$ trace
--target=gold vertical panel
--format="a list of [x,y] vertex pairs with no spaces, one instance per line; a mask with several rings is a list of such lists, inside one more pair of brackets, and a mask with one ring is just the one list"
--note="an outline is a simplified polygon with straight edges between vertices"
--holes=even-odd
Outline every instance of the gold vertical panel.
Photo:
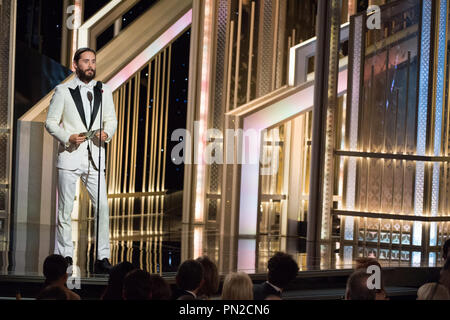
[[136,96],[135,111],[136,109],[135,116],[135,138],[134,155],[133,160],[134,164],[134,168],[133,181],[132,188],[133,192],[135,192],[136,176],[136,172],[137,164],[136,166],[137,157],[138,137],[139,122],[140,100],[140,87],[141,75],[140,70],[137,74],[136,83],[136,88],[135,92]]
[[156,191],[159,192],[161,185],[160,179],[161,175],[161,165],[162,151],[163,121],[165,101],[164,97],[165,93],[165,87],[166,65],[166,53],[167,49],[162,52],[163,60],[163,64],[160,83],[162,83],[160,103],[160,111],[159,126],[157,152],[158,156],[157,179],[156,187]]
[[118,155],[117,155],[119,160],[118,167],[116,174],[116,180],[117,182],[116,187],[117,193],[123,193],[122,184],[122,180],[123,158],[123,149],[124,143],[123,145],[124,127],[124,114],[125,110],[124,105],[124,93],[125,89],[123,85],[119,91],[119,107],[118,140]]
[[151,67],[151,61],[148,65],[148,69],[147,88],[146,111],[145,133],[144,144],[144,153],[143,160],[144,158],[143,169],[143,177],[142,188],[142,192],[146,192],[149,190],[146,184],[147,172],[147,156],[148,138],[149,116],[150,91]]
[[[164,151],[165,159],[169,156],[167,150],[166,151],[167,145],[167,141],[168,121],[169,105],[170,87],[171,65],[171,53],[172,47],[170,44],[169,49],[168,65],[167,82],[167,88],[166,103],[165,118],[164,129],[165,127],[164,140]],[[166,165],[166,161],[164,161],[163,164],[162,188],[162,191],[165,191],[165,177]]]
[[239,0],[238,22],[237,31],[237,41],[236,58],[234,86],[234,97],[233,108],[234,110],[237,106],[238,102],[238,91],[239,77],[239,73],[240,67],[239,69],[240,59],[240,44],[242,20],[242,0]]
[[230,35],[229,50],[228,55],[229,55],[228,59],[227,72],[227,81],[226,102],[226,112],[230,111],[230,102],[231,88],[231,84],[232,64],[233,66],[232,59],[233,51],[234,31],[234,21],[230,21]]
[[273,61],[272,60],[271,88],[272,92],[276,87],[276,76],[277,56],[278,32],[279,20],[279,6],[280,8],[279,0],[275,0],[275,17],[274,32],[273,49],[272,57]]
[[158,144],[157,145],[158,138],[158,133],[159,125],[160,125],[158,121],[160,110],[160,93],[161,87],[160,89],[161,71],[161,54],[158,55],[157,74],[156,73],[157,81],[156,99],[155,114],[155,124],[153,150],[153,156],[154,158],[152,172],[153,177],[152,181],[153,187],[152,191],[156,191],[156,186],[157,188],[156,181],[157,164]]
[[125,148],[125,154],[124,175],[124,179],[123,184],[124,188],[124,192],[129,192],[128,165],[129,167],[129,148],[130,142],[129,144],[130,138],[130,118],[131,110],[130,106],[131,94],[130,95],[131,89],[131,79],[127,84],[128,89],[126,92],[128,93],[126,97],[127,102],[126,106],[127,112],[126,135]]
[[149,174],[148,183],[148,189],[151,193],[152,192],[154,191],[152,182],[153,180],[153,174],[152,176],[153,168],[153,150],[154,140],[155,132],[154,134],[155,120],[156,98],[156,85],[157,77],[156,79],[157,59],[158,57],[156,56],[153,62],[153,82],[152,103],[152,117],[150,141],[150,158],[148,174]]
[[150,179],[149,181],[150,185],[150,191],[155,191],[154,179],[155,177],[154,173],[155,171],[155,161],[156,163],[155,154],[155,147],[157,127],[158,107],[158,102],[159,80],[159,75],[160,55],[158,55],[155,60],[155,70],[154,81],[153,100],[153,104],[152,106],[153,110],[152,117],[152,128],[151,147],[150,145],[151,151]]
[[253,52],[254,31],[255,10],[255,3],[256,2],[252,1],[251,6],[250,31],[249,52],[248,66],[247,87],[247,100],[246,98],[247,104],[250,100],[251,90],[251,80],[252,68],[253,58],[252,60]]
[[134,76],[134,88],[133,103],[132,107],[133,111],[132,138],[131,154],[130,165],[130,183],[129,192],[134,194],[135,190],[135,185],[136,167],[137,135],[137,128],[138,124],[137,120],[139,111],[139,104],[138,99],[139,101],[138,93],[140,71]]

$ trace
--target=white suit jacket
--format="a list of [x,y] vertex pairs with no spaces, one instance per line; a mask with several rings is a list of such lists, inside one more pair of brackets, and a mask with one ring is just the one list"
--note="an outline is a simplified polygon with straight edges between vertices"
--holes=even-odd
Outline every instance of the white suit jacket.
[[[88,140],[77,146],[69,143],[69,139],[72,134],[76,134],[87,132],[89,128],[92,130],[96,130],[100,128],[100,102],[102,102],[102,120],[103,124],[102,129],[108,136],[106,143],[111,140],[117,128],[117,121],[111,89],[107,85],[103,84],[101,90],[98,86],[99,82],[94,87],[93,116],[94,120],[92,124],[87,124],[85,117],[84,110],[79,88],[77,85],[76,77],[72,81],[59,85],[55,88],[55,92],[51,100],[45,124],[46,130],[56,139],[60,142],[58,146],[57,168],[71,170],[75,170],[80,167],[82,159],[87,156],[87,150]],[[97,168],[99,168],[98,164],[99,148],[99,140],[94,138],[90,144],[93,160]],[[105,169],[105,149],[102,145],[101,152],[101,170]]]

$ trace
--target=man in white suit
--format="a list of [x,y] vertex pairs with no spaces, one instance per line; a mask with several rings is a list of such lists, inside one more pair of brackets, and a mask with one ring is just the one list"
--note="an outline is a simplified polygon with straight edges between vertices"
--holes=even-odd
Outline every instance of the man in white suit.
[[[71,214],[76,191],[76,183],[80,177],[86,187],[95,210],[95,218],[99,201],[98,251],[95,266],[95,273],[107,273],[111,267],[109,261],[110,257],[109,234],[109,212],[105,179],[105,151],[104,144],[111,140],[117,126],[117,119],[111,90],[108,86],[94,80],[96,73],[96,52],[89,48],[80,48],[74,55],[73,65],[77,76],[72,81],[58,85],[50,104],[45,125],[48,132],[59,142],[57,163],[58,177],[58,219],[56,235],[55,253],[64,256],[70,265],[72,264],[73,250],[71,223]],[[88,140],[89,132],[97,132]],[[99,153],[101,149],[101,162],[99,165]],[[100,184],[100,196],[98,196],[98,184]],[[99,124],[102,117],[102,125]],[[103,111],[101,116],[99,110]],[[94,230],[97,230],[96,223]]]

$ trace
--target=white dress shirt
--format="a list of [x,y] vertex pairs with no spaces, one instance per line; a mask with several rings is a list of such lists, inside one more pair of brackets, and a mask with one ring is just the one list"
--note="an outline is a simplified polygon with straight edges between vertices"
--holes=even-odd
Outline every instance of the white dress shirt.
[[[90,124],[92,111],[94,103],[94,99],[93,98],[92,103],[90,105],[90,103],[87,97],[87,92],[91,92],[94,98],[94,94],[93,89],[96,84],[96,80],[92,80],[88,83],[87,84],[82,81],[77,77],[76,78],[75,77],[76,81],[80,89],[80,93],[82,100],[85,114],[87,129],[88,129]],[[95,130],[95,127],[90,129]],[[92,104],[92,108],[91,110],[91,105]]]

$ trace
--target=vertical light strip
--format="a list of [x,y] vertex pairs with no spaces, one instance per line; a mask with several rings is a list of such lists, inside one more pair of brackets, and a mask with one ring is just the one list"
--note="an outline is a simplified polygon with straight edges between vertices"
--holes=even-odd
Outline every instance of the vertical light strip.
[[[358,143],[358,131],[360,96],[360,90],[361,58],[363,26],[363,16],[357,16],[354,21],[355,25],[354,29],[355,31],[354,36],[352,68],[352,81],[350,115],[349,142],[348,148],[352,151],[357,151]],[[346,208],[351,211],[355,209],[356,183],[356,158],[350,157],[348,160],[348,167],[346,191]],[[345,217],[345,223],[344,240],[353,240],[354,221],[353,217],[347,216],[349,217]]]
[[[441,138],[443,113],[445,78],[446,55],[447,27],[447,0],[441,0],[439,10],[438,50],[437,58],[436,93],[435,113],[434,134],[434,155],[439,157],[441,149]],[[439,203],[440,166],[440,162],[433,163],[432,183],[431,212],[432,216],[437,216]],[[430,246],[435,246],[437,241],[437,222],[432,222],[430,226]]]
[[160,80],[162,89],[161,88],[160,109],[159,128],[158,150],[157,148],[158,156],[157,188],[157,192],[161,191],[162,184],[160,179],[161,177],[161,161],[164,161],[163,156],[163,143],[162,139],[163,135],[164,124],[163,120],[165,107],[165,101],[166,103],[165,95],[166,87],[165,89],[166,81],[166,69],[167,53],[167,49],[162,52],[163,60],[163,66]]
[[196,226],[194,229],[193,249],[193,254],[194,254],[193,258],[195,259],[202,256],[203,254],[203,233],[204,227]]
[[229,39],[230,37],[229,44],[228,56],[227,75],[227,81],[226,102],[226,112],[230,111],[230,103],[231,87],[231,83],[232,63],[233,50],[234,32],[234,21],[230,21]]
[[[127,84],[128,88],[128,90],[126,96],[127,100],[127,104],[124,106],[127,110],[127,118],[126,137],[125,158],[125,163],[124,170],[125,168],[124,181],[123,185],[124,187],[124,192],[130,192],[130,179],[128,179],[129,166],[130,166],[128,161],[129,157],[130,143],[130,128],[131,106],[130,108],[131,100],[131,93],[132,79],[130,79]],[[128,184],[128,189],[127,186],[127,182]]]
[[277,53],[278,47],[277,49],[278,39],[279,17],[279,6],[280,8],[279,0],[275,0],[274,7],[275,5],[275,21],[274,25],[273,42],[272,63],[271,85],[271,91],[275,90],[276,86],[276,77],[277,57]]
[[198,141],[197,168],[195,207],[195,222],[204,222],[205,180],[205,174],[204,153],[206,145],[206,136],[207,120],[209,100],[210,80],[210,57],[211,45],[212,23],[212,0],[205,0],[204,5],[204,19],[203,38],[202,42],[203,46],[202,51],[201,76],[200,109]]
[[[422,16],[421,41],[421,46],[419,80],[419,92],[417,130],[417,155],[425,156],[426,148],[426,140],[427,118],[428,102],[429,80],[430,52],[430,44],[432,13],[432,1],[423,1]],[[424,162],[417,161],[416,164],[414,202],[414,210],[416,216],[423,216],[424,176]],[[419,221],[415,221],[413,229],[413,245],[422,245],[422,223]]]
[[143,162],[144,160],[143,169],[143,170],[142,192],[147,192],[148,190],[146,183],[147,173],[147,159],[148,137],[149,118],[150,100],[150,91],[151,67],[151,63],[150,61],[147,67],[147,89],[146,110],[146,117],[144,145],[144,149]]
[[164,131],[164,148],[163,146],[164,154],[163,170],[162,175],[162,186],[161,190],[165,192],[165,181],[166,161],[166,157],[169,156],[166,149],[167,149],[167,141],[168,121],[169,105],[170,89],[171,67],[171,50],[172,46],[170,45],[168,51],[169,49],[168,56],[168,61],[167,82],[166,104],[165,116]]
[[160,112],[161,104],[161,73],[162,53],[158,53],[158,64],[156,77],[157,79],[156,83],[157,83],[156,93],[155,114],[155,136],[153,150],[154,154],[153,171],[153,191],[160,191],[156,189],[158,188],[157,173],[159,169],[157,165],[158,153],[159,155],[158,148],[159,148],[158,141],[160,126],[162,124],[158,121]]

